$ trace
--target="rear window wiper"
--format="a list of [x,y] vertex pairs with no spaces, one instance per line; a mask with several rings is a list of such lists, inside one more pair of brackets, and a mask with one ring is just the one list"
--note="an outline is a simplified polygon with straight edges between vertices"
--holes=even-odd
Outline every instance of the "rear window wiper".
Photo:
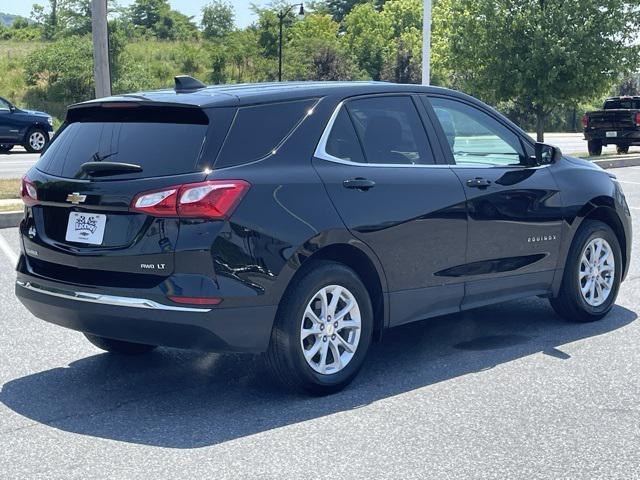
[[139,165],[126,163],[116,162],[92,161],[84,163],[80,166],[80,170],[86,174],[92,176],[103,176],[142,172],[143,168]]

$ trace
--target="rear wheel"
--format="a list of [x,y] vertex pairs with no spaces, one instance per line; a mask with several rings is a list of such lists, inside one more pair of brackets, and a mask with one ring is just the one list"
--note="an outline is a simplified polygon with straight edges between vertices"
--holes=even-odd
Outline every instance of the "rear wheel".
[[588,322],[602,319],[611,309],[616,299],[620,284],[622,269],[621,249],[617,238],[609,226],[600,221],[586,220],[577,233],[571,246],[565,267],[562,283],[558,297],[550,300],[552,306],[559,315],[569,320],[581,322]]
[[95,346],[108,352],[129,355],[134,355],[143,354],[154,350],[157,346],[129,342],[102,337],[85,333],[85,337]]
[[0,144],[0,154],[5,154],[9,152],[13,147],[13,145],[10,145]]
[[48,142],[48,134],[44,130],[37,128],[33,128],[28,132],[24,146],[27,151],[31,153],[39,153],[43,151],[46,146]]
[[373,329],[373,312],[368,292],[355,272],[342,264],[326,261],[313,261],[306,273],[287,291],[278,312],[266,358],[271,371],[287,387],[304,390],[317,394],[329,394],[344,388],[356,376],[364,361],[371,342]]
[[603,146],[601,141],[599,140],[589,140],[588,143],[588,152],[590,156],[597,156],[601,155]]
[[617,153],[620,154],[628,154],[629,150],[629,145],[618,145],[616,148]]

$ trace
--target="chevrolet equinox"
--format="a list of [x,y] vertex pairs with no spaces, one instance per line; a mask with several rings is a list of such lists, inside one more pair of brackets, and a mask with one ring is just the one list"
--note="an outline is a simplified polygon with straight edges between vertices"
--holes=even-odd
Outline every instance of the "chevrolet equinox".
[[273,374],[288,386],[321,394],[334,392],[348,384],[361,368],[371,344],[389,327],[525,296],[547,297],[558,314],[568,320],[586,322],[600,319],[611,310],[628,269],[631,243],[630,212],[616,177],[590,162],[565,156],[556,147],[534,142],[526,133],[490,107],[465,94],[441,88],[368,82],[252,84],[207,87],[192,77],[179,76],[174,89],[122,95],[70,106],[64,123],[36,165],[28,171],[21,185],[26,214],[20,225],[21,253],[17,268],[16,294],[28,310],[41,319],[82,332],[98,348],[123,354],[139,354],[164,346],[222,352],[263,352]]

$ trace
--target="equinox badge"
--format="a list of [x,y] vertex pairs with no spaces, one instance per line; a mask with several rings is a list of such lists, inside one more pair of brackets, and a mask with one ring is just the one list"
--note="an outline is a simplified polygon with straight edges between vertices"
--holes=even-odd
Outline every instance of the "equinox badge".
[[66,201],[71,202],[71,203],[76,205],[82,203],[86,200],[86,195],[82,195],[77,192],[67,195],[66,200]]

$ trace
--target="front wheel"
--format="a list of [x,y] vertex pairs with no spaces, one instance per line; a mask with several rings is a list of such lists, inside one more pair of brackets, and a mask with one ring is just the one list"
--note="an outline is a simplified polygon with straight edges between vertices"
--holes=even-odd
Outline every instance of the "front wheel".
[[129,342],[107,338],[85,333],[85,337],[95,346],[108,352],[126,355],[137,355],[146,353],[154,350],[157,346]]
[[38,128],[34,128],[28,132],[24,146],[25,149],[30,153],[41,153],[44,149],[48,143],[48,134],[43,130]]
[[552,306],[559,315],[569,320],[580,322],[588,322],[601,319],[611,310],[616,299],[620,284],[623,266],[620,245],[616,236],[609,226],[600,221],[586,220],[576,234],[570,249],[566,263],[559,295],[550,300]]
[[373,329],[373,311],[368,291],[354,271],[342,264],[326,261],[312,261],[303,275],[289,288],[281,303],[266,357],[267,363],[274,375],[287,387],[322,395],[339,391],[351,382],[362,366],[371,342]]

